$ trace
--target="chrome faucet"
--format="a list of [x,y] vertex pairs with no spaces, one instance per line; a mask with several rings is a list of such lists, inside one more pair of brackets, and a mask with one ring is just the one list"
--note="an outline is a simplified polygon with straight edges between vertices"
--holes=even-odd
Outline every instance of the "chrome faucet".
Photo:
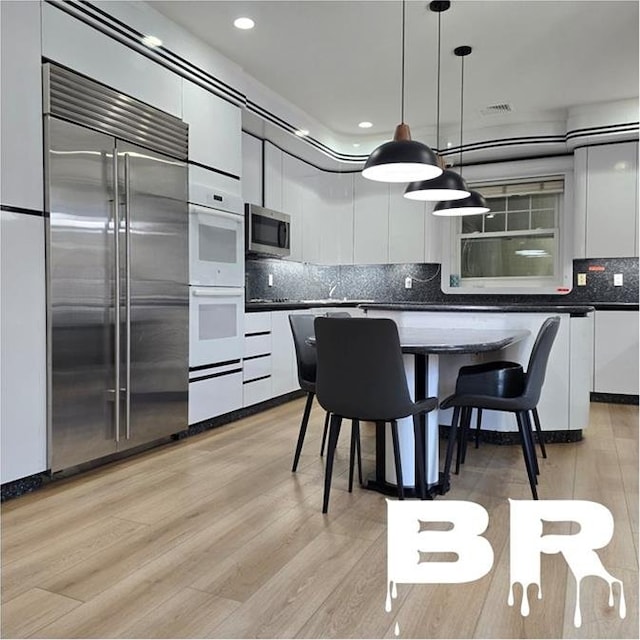
[[337,283],[332,285],[329,291],[328,298],[331,299],[337,287]]

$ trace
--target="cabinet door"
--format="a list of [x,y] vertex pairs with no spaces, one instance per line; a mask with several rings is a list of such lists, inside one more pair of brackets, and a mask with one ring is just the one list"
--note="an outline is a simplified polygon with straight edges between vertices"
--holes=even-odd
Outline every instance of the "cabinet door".
[[323,172],[321,183],[321,196],[322,210],[318,212],[320,216],[320,264],[353,264],[353,174],[344,174],[328,172]]
[[43,171],[42,112],[40,18],[40,2],[0,2],[1,48],[0,60],[1,72],[0,111],[2,115],[0,122],[2,143],[0,147],[1,163],[2,204],[41,211],[43,207]]
[[639,329],[638,323],[639,313],[632,311],[595,311],[594,377],[593,392],[605,393],[639,395],[638,353],[639,345],[638,333]]
[[417,263],[424,262],[425,250],[424,242],[425,234],[425,203],[404,198],[405,184],[391,184],[389,188],[390,192],[389,201],[389,263]]
[[189,124],[189,160],[235,176],[240,177],[242,170],[241,112],[239,108],[216,96],[210,92],[187,80],[183,80],[183,120]]
[[283,206],[283,156],[282,151],[270,143],[265,141],[264,164],[264,206],[278,211],[282,211]]
[[595,258],[612,257],[629,257],[637,254],[636,228],[637,212],[637,141],[625,143],[590,147],[588,151],[587,166],[586,256]]
[[359,174],[355,176],[354,195],[354,264],[366,264],[387,263],[389,254],[389,188],[388,184],[367,180]]
[[46,360],[44,236],[45,218],[2,211],[0,215],[0,328],[0,351],[2,355],[0,377],[1,482],[3,483],[44,471],[47,467],[46,389]]
[[297,374],[295,368],[295,350],[289,320],[290,311],[272,312],[272,348],[271,352],[272,378],[272,391],[274,398],[298,389]]
[[303,260],[304,210],[304,177],[308,171],[308,165],[287,154],[282,154],[282,166],[281,187],[282,199],[281,206],[283,211],[291,217],[290,255],[287,259],[300,262]]
[[325,221],[326,212],[328,207],[323,172],[318,169],[307,165],[302,181],[303,197],[303,222],[302,237],[303,245],[302,258],[304,262],[321,263],[321,250],[322,232]]
[[263,205],[262,188],[262,140],[243,132],[242,135],[242,196],[244,201],[253,204]]

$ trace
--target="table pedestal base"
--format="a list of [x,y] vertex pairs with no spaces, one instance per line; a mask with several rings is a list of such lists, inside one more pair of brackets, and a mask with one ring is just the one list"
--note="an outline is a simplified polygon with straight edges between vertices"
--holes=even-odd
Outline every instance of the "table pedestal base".
[[[376,491],[388,496],[397,497],[397,485],[389,483],[384,480],[378,480],[374,474],[363,485],[365,489]],[[426,489],[426,500],[433,500],[436,496],[446,494],[450,488],[450,484],[449,479],[445,477],[443,473],[439,472],[438,482],[427,486]],[[404,486],[404,492],[405,498],[416,498],[420,497],[416,493],[415,487],[409,486]]]

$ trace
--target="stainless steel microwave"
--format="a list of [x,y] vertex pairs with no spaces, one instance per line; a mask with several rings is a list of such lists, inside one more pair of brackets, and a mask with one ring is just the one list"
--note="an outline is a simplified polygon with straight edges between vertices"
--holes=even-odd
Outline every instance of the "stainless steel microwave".
[[252,204],[245,204],[245,222],[246,252],[251,253],[281,257],[290,256],[291,220],[289,215]]

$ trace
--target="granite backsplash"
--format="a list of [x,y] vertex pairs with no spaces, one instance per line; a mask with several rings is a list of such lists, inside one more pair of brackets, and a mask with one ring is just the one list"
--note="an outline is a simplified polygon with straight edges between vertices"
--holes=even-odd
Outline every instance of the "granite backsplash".
[[[428,263],[326,266],[275,259],[249,259],[246,263],[246,300],[301,300],[330,298],[392,302],[429,302],[477,304],[550,303],[638,303],[639,273],[639,258],[634,258],[576,259],[573,264],[573,290],[566,295],[506,294],[444,294],[440,286],[440,264]],[[613,273],[623,273],[624,286],[613,286]],[[587,286],[577,286],[578,273],[587,273]],[[404,281],[409,275],[412,279],[412,289],[404,289]],[[268,274],[273,274],[273,286],[268,286]]]

